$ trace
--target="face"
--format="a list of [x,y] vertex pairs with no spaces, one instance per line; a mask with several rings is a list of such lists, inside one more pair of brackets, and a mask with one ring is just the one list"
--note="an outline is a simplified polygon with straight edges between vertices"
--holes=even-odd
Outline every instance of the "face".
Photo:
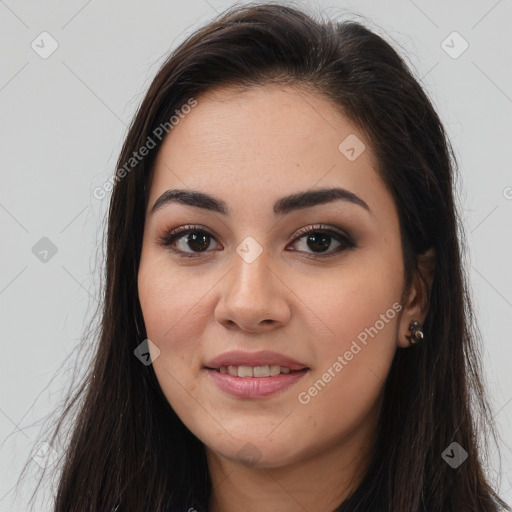
[[[166,398],[188,429],[219,457],[267,468],[284,466],[354,443],[367,447],[377,421],[384,382],[399,342],[403,314],[401,301],[404,273],[398,216],[393,199],[376,172],[374,156],[364,134],[323,97],[299,89],[267,86],[241,93],[226,89],[197,96],[197,105],[171,130],[158,153],[149,198],[138,279],[139,296],[148,337],[160,352],[152,351],[154,372]],[[265,349],[292,359],[306,370],[265,377],[239,377],[247,368],[234,367],[226,374],[206,368],[213,359],[234,350],[254,354]],[[300,200],[279,201],[286,197],[327,189],[344,189],[329,200],[320,194]],[[262,375],[283,363],[276,355],[241,366],[261,366]],[[192,204],[192,191],[210,195],[214,200]],[[181,201],[162,194],[178,188],[189,192]]]

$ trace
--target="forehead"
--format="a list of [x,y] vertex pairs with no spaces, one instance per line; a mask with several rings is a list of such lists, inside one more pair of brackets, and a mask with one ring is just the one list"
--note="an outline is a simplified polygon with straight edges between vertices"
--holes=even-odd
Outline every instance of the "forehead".
[[[219,197],[228,197],[236,193],[245,201],[263,200],[272,202],[286,193],[318,187],[341,186],[361,195],[375,194],[375,189],[384,187],[375,169],[374,159],[369,142],[362,131],[331,102],[321,95],[295,87],[267,85],[242,91],[235,88],[222,88],[204,93],[196,98],[198,104],[174,126],[163,142],[156,160],[149,205],[163,192],[170,188],[190,188],[203,190]],[[355,159],[346,157],[347,144],[360,153]]]

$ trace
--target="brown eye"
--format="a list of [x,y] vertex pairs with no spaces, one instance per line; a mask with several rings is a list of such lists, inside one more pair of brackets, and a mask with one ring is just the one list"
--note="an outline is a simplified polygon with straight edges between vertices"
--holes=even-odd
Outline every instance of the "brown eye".
[[[351,238],[343,232],[329,228],[325,228],[321,225],[304,228],[299,231],[299,236],[295,239],[294,244],[304,239],[303,245],[304,249],[297,251],[312,254],[312,257],[317,257],[314,255],[318,253],[318,257],[327,257],[338,253],[346,249],[355,247],[355,244]],[[339,245],[332,250],[329,250],[333,243],[333,241]],[[309,248],[312,252],[305,250]]]
[[205,230],[192,226],[183,226],[159,238],[158,243],[163,246],[168,247],[175,252],[186,257],[192,257],[199,254],[207,252],[211,244],[214,239],[212,235]]
[[331,237],[329,234],[321,232],[313,232],[313,233],[306,235],[306,242],[311,249],[315,252],[323,252],[328,249],[332,242]]
[[210,237],[207,233],[201,232],[197,232],[200,234],[194,233],[190,233],[186,235],[186,239],[184,243],[186,245],[193,251],[202,252],[209,248],[210,242]]
[[[300,229],[292,245],[296,245],[303,240],[303,248],[292,251],[308,254],[310,258],[323,258],[329,257],[356,246],[353,240],[343,232],[333,228],[318,225]],[[167,247],[179,256],[188,257],[196,257],[208,253],[211,246],[215,239],[207,230],[203,229],[199,226],[183,226],[158,238],[158,243],[162,246]],[[332,249],[332,244],[339,244]]]

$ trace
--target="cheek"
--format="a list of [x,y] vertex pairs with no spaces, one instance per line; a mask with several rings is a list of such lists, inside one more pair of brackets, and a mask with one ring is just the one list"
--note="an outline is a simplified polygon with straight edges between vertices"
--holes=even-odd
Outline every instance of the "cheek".
[[167,349],[173,351],[186,341],[193,342],[207,318],[204,309],[201,305],[205,303],[205,295],[208,289],[206,281],[201,279],[191,278],[190,273],[195,270],[177,269],[171,266],[164,255],[154,255],[148,254],[147,258],[142,257],[138,278],[138,284],[139,296],[148,338],[155,342],[161,350]]
[[303,289],[300,293],[311,312],[311,325],[314,325],[317,333],[324,341],[323,346],[329,349],[349,349],[352,340],[359,339],[362,343],[372,334],[371,338],[380,337],[380,344],[389,342],[390,338],[394,338],[400,310],[402,306],[398,303],[401,295],[402,277],[402,268],[396,261],[395,256],[390,254],[388,260],[382,255],[375,256],[370,255],[358,255],[334,272],[330,278],[319,282],[314,287],[308,278],[303,280]]
[[[167,261],[158,255],[152,258],[142,259],[138,279],[139,295],[147,336],[160,350],[159,356],[153,361],[153,368],[161,388],[169,403],[180,413],[180,417],[186,421],[190,412],[189,408],[190,397],[195,395],[196,384],[191,376],[195,375],[202,363],[200,358],[205,327],[209,319],[204,306],[206,297],[202,280],[191,280],[186,270],[174,271]],[[196,281],[198,286],[192,286]]]
[[388,264],[380,256],[378,264],[362,258],[355,264],[341,269],[338,277],[315,289],[314,293],[308,293],[307,302],[310,311],[309,316],[310,333],[315,343],[318,356],[318,363],[312,378],[301,387],[299,401],[312,413],[311,418],[324,417],[324,421],[338,423],[340,410],[348,423],[354,422],[368,412],[382,389],[397,347],[396,339],[398,323],[402,306],[399,302],[402,281],[401,266]]

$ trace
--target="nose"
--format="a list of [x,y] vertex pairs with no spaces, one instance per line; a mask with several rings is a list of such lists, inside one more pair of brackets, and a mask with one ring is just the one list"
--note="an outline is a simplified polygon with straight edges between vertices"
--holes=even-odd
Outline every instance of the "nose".
[[287,323],[291,315],[290,297],[292,293],[279,274],[271,269],[266,258],[263,254],[250,264],[240,257],[235,257],[234,267],[223,282],[222,295],[215,309],[215,317],[218,322],[229,329],[239,329],[243,331],[252,333],[267,332]]

